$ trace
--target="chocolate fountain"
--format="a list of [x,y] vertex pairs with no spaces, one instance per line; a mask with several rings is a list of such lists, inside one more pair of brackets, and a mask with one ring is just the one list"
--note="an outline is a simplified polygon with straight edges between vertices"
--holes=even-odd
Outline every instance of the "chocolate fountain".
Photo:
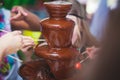
[[72,6],[73,5],[69,2],[61,1],[54,1],[52,2],[45,2],[44,4],[48,12],[50,17],[41,21],[41,23],[40,23],[42,27],[42,33],[44,37],[45,38],[48,45],[44,45],[42,46],[38,45],[35,49],[35,54],[40,57],[40,59],[36,61],[33,61],[25,63],[20,69],[20,75],[24,78],[22,79],[29,80],[77,80],[72,78],[72,77],[76,75],[79,70],[80,69],[76,68],[76,64],[77,66],[79,62],[79,53],[76,49],[72,47],[71,38],[72,40],[73,31],[75,23],[70,19],[66,18],[67,13],[69,12]]

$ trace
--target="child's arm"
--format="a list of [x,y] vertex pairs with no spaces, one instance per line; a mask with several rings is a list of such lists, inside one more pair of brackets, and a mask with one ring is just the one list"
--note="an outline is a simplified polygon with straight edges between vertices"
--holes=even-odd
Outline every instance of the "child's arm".
[[20,29],[18,30],[23,29],[35,30],[39,31],[41,30],[40,27],[40,19],[35,15],[22,7],[18,6],[16,6],[12,8],[11,13],[12,13],[11,20],[12,29],[16,30]]

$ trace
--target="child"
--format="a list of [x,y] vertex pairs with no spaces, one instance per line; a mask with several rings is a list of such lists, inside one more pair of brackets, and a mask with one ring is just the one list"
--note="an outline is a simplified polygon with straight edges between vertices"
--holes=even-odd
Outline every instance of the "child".
[[81,53],[85,51],[87,47],[90,47],[98,45],[98,44],[96,40],[91,34],[89,30],[89,25],[88,27],[85,14],[85,10],[83,6],[76,0],[71,0],[72,3],[72,5],[73,3],[72,8],[67,17],[71,19],[75,22],[75,26],[73,34],[72,43],[74,47],[79,48],[79,49]]

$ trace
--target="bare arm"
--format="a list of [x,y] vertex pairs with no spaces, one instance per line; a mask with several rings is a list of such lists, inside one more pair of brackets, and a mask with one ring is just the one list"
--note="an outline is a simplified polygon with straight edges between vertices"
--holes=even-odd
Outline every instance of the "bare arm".
[[15,53],[19,50],[21,50],[25,48],[28,49],[34,46],[35,45],[33,39],[31,37],[23,36],[22,36],[20,31],[12,31],[14,32],[9,32],[1,37],[0,38],[0,46],[1,44],[0,49],[0,59],[1,61],[3,57],[12,53]]
[[40,31],[41,30],[40,27],[40,19],[35,15],[22,7],[18,6],[17,6],[13,7],[13,8],[11,12],[12,13],[11,20],[12,29],[17,30],[24,29],[33,30]]
[[13,31],[15,32],[10,32],[6,34],[1,37],[0,38],[0,46],[1,44],[0,49],[0,59],[1,61],[3,57],[7,55],[15,52],[20,49],[21,45],[22,47],[21,40],[22,42],[21,36],[21,32],[19,31]]

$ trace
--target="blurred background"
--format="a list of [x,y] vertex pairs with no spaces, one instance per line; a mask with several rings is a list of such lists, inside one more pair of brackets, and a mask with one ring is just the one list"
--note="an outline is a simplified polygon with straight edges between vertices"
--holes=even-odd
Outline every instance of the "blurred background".
[[[53,0],[4,0],[5,2],[4,7],[10,10],[12,7],[18,5],[26,7],[28,9],[39,16],[41,19],[47,17],[45,16],[49,16],[48,15],[45,10],[43,4],[43,2],[51,1],[55,1]],[[79,2],[83,5],[85,6],[86,11],[87,15],[86,15],[88,19],[91,19],[92,18],[94,14],[97,10],[100,4],[100,2],[103,0],[76,0]],[[115,4],[117,0],[104,0],[108,2],[107,3],[106,5],[110,7],[110,6],[114,6],[114,4]],[[103,3],[101,6],[104,5]]]

